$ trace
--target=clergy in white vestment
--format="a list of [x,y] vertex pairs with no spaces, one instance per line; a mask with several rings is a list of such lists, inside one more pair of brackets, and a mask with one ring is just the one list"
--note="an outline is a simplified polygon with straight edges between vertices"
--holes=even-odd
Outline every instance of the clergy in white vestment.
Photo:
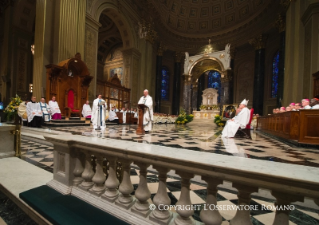
[[39,102],[41,110],[43,114],[43,119],[45,122],[49,122],[51,119],[51,110],[49,105],[45,102],[45,98],[43,97],[42,96],[40,103]]
[[310,100],[308,99],[303,99],[302,102],[302,109],[311,109],[310,102]]
[[26,109],[27,105],[27,101],[23,101],[22,104],[21,102],[18,108],[18,114],[21,118],[23,122],[23,126],[27,126],[28,122],[27,107]]
[[138,118],[138,114],[137,109],[135,109],[133,110],[134,116],[134,118]]
[[89,103],[88,99],[85,104],[83,106],[82,110],[82,114],[84,118],[91,118],[92,112],[92,110],[89,104]]
[[27,108],[28,122],[28,126],[31,127],[41,127],[42,119],[42,112],[40,106],[40,104],[36,102],[36,98],[34,95],[31,99],[31,102],[28,102],[27,105],[26,110]]
[[115,107],[111,107],[113,108],[110,110],[108,119],[110,122],[114,122],[118,124],[119,124],[119,119],[115,111]]
[[153,97],[149,96],[148,91],[146,88],[143,93],[145,95],[141,97],[138,103],[139,104],[143,104],[148,107],[145,107],[144,110],[143,123],[145,132],[147,133],[152,130],[153,112],[153,103],[152,98]]
[[319,109],[319,99],[317,98],[313,98],[311,101],[311,107],[312,105],[311,109]]
[[95,129],[102,128],[100,129],[105,129],[105,111],[107,107],[105,100],[102,99],[102,95],[98,95],[97,99],[96,99],[93,101],[92,110],[91,120],[93,124],[93,128]]
[[123,107],[121,111],[119,112],[122,112],[122,118],[124,125],[126,122],[126,114],[127,112],[125,108]]
[[53,95],[52,100],[49,101],[49,106],[51,110],[52,116],[52,120],[59,119],[61,119],[61,112],[59,106],[57,101],[56,103],[56,97],[54,96]]
[[234,137],[239,127],[243,129],[244,129],[249,122],[250,116],[250,110],[247,108],[248,100],[244,99],[239,106],[239,108],[242,110],[232,119],[227,121],[227,122],[222,132],[222,137],[230,138]]

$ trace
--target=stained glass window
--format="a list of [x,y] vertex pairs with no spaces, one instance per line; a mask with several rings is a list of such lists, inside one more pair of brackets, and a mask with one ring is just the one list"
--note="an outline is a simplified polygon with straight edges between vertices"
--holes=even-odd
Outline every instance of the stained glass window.
[[208,88],[213,88],[218,90],[218,103],[220,103],[221,89],[221,75],[218,71],[212,70],[213,71],[209,71],[208,76]]
[[167,68],[165,67],[163,67],[162,70],[162,77],[161,81],[162,79],[161,90],[161,99],[163,100],[167,100],[168,102],[169,98],[169,72]]
[[273,59],[272,70],[272,87],[271,96],[272,98],[276,98],[277,97],[278,87],[278,82],[279,66],[279,51],[277,51]]

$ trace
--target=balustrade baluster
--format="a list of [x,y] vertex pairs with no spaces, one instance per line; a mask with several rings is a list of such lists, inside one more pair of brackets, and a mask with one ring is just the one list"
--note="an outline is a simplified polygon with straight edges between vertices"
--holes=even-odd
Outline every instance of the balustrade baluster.
[[91,159],[91,152],[87,151],[84,151],[85,157],[85,166],[84,170],[82,174],[82,177],[84,181],[79,185],[80,188],[86,190],[90,189],[94,184],[92,181],[93,175],[94,177],[94,172],[92,168]]
[[79,151],[75,152],[74,153],[75,163],[75,167],[73,172],[74,176],[73,183],[74,186],[77,186],[83,181],[82,174],[84,170],[82,160],[82,153]]
[[153,221],[162,224],[168,224],[172,218],[172,214],[169,210],[165,210],[165,207],[169,206],[171,202],[167,192],[167,188],[166,184],[167,174],[170,170],[168,168],[152,166],[159,172],[158,178],[159,180],[159,184],[157,192],[153,199],[153,202],[156,207],[155,208],[149,218]]
[[108,177],[106,181],[105,182],[106,190],[102,197],[103,198],[111,202],[114,202],[118,196],[119,194],[118,190],[119,182],[116,175],[117,158],[115,157],[107,157],[107,159],[109,162],[109,166]]
[[189,173],[178,171],[176,171],[177,174],[181,176],[182,180],[181,181],[181,194],[179,199],[177,203],[176,204],[176,211],[178,214],[174,221],[176,225],[192,224],[196,223],[192,217],[193,213],[194,215],[194,211],[190,198],[190,180],[194,175]]
[[146,201],[150,198],[151,194],[148,188],[147,183],[147,177],[146,179],[147,173],[147,169],[149,165],[144,163],[136,163],[140,168],[140,173],[139,178],[140,178],[138,187],[136,191],[135,192],[135,196],[137,200],[133,208],[132,207],[132,211],[145,217],[150,213],[149,205],[150,205],[148,201]]
[[206,181],[208,185],[207,188],[207,192],[205,208],[201,210],[200,215],[201,221],[208,225],[220,225],[222,222],[222,217],[217,208],[216,209],[217,203],[217,197],[216,199],[217,191],[217,186],[223,182],[221,179],[216,179],[209,177],[202,177],[202,179]]
[[[256,192],[258,191],[258,187],[254,187],[235,183],[233,183],[233,187],[235,187],[238,191],[238,207],[241,209],[237,209],[236,214],[232,220],[230,222],[231,225],[243,225],[243,224],[247,225],[252,224],[250,216],[250,207],[249,209],[251,198],[251,193]],[[247,206],[249,207],[244,207]]]
[[288,225],[289,223],[289,215],[290,211],[294,208],[291,204],[291,202],[300,201],[302,202],[305,199],[301,196],[299,196],[291,195],[286,193],[274,191],[272,191],[272,194],[276,199],[275,205],[277,208],[273,225]]
[[131,182],[130,175],[130,166],[132,161],[128,160],[121,160],[122,164],[123,172],[123,178],[121,183],[119,187],[119,191],[120,193],[118,198],[115,203],[118,205],[123,207],[127,209],[131,207],[134,203],[135,200],[134,199],[131,195],[131,194],[134,190],[133,186]]
[[96,155],[96,170],[95,174],[92,179],[93,183],[94,181],[94,185],[90,190],[90,192],[95,194],[99,196],[100,195],[103,193],[106,188],[104,184],[104,183],[106,179],[103,169],[103,157],[100,155]]

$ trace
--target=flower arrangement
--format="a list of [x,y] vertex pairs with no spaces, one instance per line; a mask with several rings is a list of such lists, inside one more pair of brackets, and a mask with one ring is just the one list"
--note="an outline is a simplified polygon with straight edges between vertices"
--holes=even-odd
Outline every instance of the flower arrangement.
[[218,115],[216,115],[214,121],[215,124],[220,127],[224,127],[226,122],[227,121],[222,120],[222,116]]
[[21,98],[17,95],[15,96],[17,97],[11,98],[11,102],[9,104],[5,109],[4,111],[5,115],[5,118],[9,121],[11,121],[18,112],[18,108],[19,106],[22,102]]
[[181,109],[181,112],[177,118],[175,122],[175,123],[180,124],[184,124],[188,123],[192,121],[194,116],[191,114],[187,114],[184,109]]
[[217,105],[201,105],[200,108],[200,110],[220,110],[219,106]]

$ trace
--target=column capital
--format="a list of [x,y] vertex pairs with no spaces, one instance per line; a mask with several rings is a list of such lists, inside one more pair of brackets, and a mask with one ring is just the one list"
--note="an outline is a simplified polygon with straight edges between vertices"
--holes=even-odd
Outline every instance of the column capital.
[[258,37],[250,39],[249,41],[249,45],[250,43],[255,49],[256,50],[264,49],[266,45],[267,37],[267,36],[262,34],[258,36]]
[[280,33],[285,31],[286,27],[285,15],[281,13],[279,13],[278,16],[277,20],[275,22],[275,26],[278,28],[279,32]]
[[88,25],[95,30],[98,31],[99,27],[100,27],[103,25],[97,21],[88,13],[86,13],[86,24]]

